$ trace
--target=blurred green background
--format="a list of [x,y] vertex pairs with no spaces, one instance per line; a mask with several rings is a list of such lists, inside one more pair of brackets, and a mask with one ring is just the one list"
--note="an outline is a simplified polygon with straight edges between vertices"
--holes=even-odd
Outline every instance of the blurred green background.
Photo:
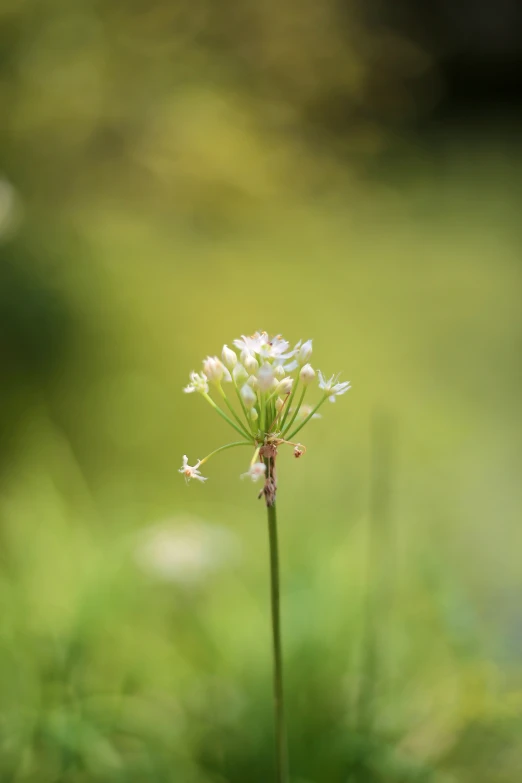
[[521,161],[516,121],[484,111],[480,121],[441,122],[437,113],[447,94],[441,49],[390,22],[378,4],[321,2],[221,2],[3,0],[0,7],[0,775],[1,783],[266,783],[274,778],[266,521],[254,487],[237,479],[245,469],[243,452],[226,452],[207,466],[208,483],[186,485],[177,472],[183,454],[202,456],[225,441],[227,428],[200,399],[181,394],[190,370],[239,335],[263,328],[291,340],[314,338],[314,366],[351,380],[353,389],[302,434],[309,451],[299,462],[283,453],[279,470],[285,664],[292,783],[515,783],[522,779],[521,437],[520,381],[522,336],[520,238]]

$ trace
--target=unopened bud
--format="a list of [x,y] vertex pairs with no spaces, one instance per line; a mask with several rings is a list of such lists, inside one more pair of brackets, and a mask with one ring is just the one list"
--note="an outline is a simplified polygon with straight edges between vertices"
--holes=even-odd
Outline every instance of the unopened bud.
[[236,366],[237,362],[237,356],[235,352],[226,345],[223,346],[222,353],[222,358],[224,363],[228,368],[232,370]]
[[314,370],[310,364],[305,364],[302,368],[300,372],[300,378],[302,382],[307,385],[314,380],[316,374]]
[[270,364],[266,363],[260,367],[257,375],[258,379],[259,389],[264,392],[269,390],[272,386],[274,378],[273,368]]
[[280,395],[288,395],[291,391],[294,379],[288,376],[279,382],[277,386],[277,393]]
[[257,372],[259,365],[257,361],[253,355],[247,353],[243,358],[243,363],[245,368],[249,374],[253,374]]
[[234,381],[238,385],[242,384],[247,379],[248,375],[244,367],[241,363],[237,363],[233,369],[232,373]]
[[305,364],[309,360],[312,354],[312,340],[308,340],[299,348],[299,364]]
[[230,376],[223,364],[217,357],[208,357],[203,363],[203,370],[209,381],[216,383],[220,382],[225,374],[227,375],[230,380]]
[[248,383],[241,388],[240,394],[247,409],[249,409],[253,407],[257,400],[257,396]]

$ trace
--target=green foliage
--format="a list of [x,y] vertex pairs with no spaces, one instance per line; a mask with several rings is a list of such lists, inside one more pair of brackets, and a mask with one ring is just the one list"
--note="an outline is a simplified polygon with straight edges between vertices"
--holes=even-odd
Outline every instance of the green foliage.
[[[423,55],[382,32],[368,30],[354,11],[340,23],[336,3],[312,4],[298,17],[293,3],[230,5],[228,16],[210,2],[183,3],[5,2],[0,9],[1,171],[18,195],[14,218],[0,199],[0,781],[21,783],[266,783],[272,779],[273,755],[267,541],[263,510],[239,477],[245,465],[232,451],[209,465],[207,484],[187,487],[177,472],[185,449],[200,457],[222,442],[225,424],[180,391],[203,354],[216,353],[230,336],[263,328],[295,340],[312,336],[325,374],[341,369],[354,390],[306,428],[307,455],[298,461],[281,454],[279,468],[284,641],[292,783],[515,783],[521,779],[520,538],[520,365],[519,152],[493,132],[481,144],[456,136],[431,149],[395,143],[386,123],[363,118],[407,113],[403,75],[422,71]],[[138,557],[144,532],[167,520],[173,536],[170,582],[155,578]],[[205,533],[210,529],[232,536],[234,546],[219,560]],[[388,435],[371,432],[376,410],[390,424]],[[334,120],[338,100],[351,120],[340,130]]]

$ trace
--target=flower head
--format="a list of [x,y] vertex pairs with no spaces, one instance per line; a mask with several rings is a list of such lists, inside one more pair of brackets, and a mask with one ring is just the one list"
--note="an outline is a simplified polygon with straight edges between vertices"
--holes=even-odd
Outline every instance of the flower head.
[[206,481],[207,477],[202,476],[198,469],[201,463],[202,462],[198,460],[195,466],[188,466],[188,458],[185,454],[183,457],[183,464],[178,472],[183,474],[187,483],[192,479],[195,479],[202,482]]
[[[265,477],[263,493],[268,505],[274,502],[276,487],[275,462],[279,446],[292,445],[296,457],[300,457],[306,448],[294,440],[296,435],[309,421],[320,417],[318,410],[327,398],[333,401],[351,388],[349,382],[340,382],[337,374],[327,379],[309,364],[312,353],[312,340],[299,341],[293,346],[280,335],[270,336],[266,331],[258,331],[250,336],[243,336],[222,347],[221,358],[209,356],[203,361],[203,373],[191,373],[189,385],[183,390],[188,393],[199,391],[217,413],[243,438],[220,447],[192,467],[185,456],[180,471],[188,481],[193,478],[205,481],[198,468],[213,454],[225,449],[241,445],[251,446],[254,451],[250,469],[243,475],[255,480]],[[322,392],[315,404],[305,403],[305,395],[312,393],[314,387]],[[227,395],[221,381],[230,381],[232,386],[231,398]],[[212,393],[208,390],[211,383]]]

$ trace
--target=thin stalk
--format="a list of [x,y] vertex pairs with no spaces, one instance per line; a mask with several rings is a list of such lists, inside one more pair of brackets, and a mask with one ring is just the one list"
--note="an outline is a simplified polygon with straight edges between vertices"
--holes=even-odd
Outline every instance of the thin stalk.
[[284,713],[282,654],[280,610],[279,564],[276,508],[275,503],[267,506],[270,553],[271,599],[272,634],[273,638],[273,681],[275,724],[276,776],[276,783],[288,783],[288,766],[286,732]]
[[292,426],[298,414],[304,399],[307,390],[307,386],[304,386],[302,391],[298,402],[288,424],[282,427],[282,433],[288,432],[288,431]]
[[205,463],[212,457],[216,454],[222,451],[235,447],[244,445],[252,447],[252,440],[246,441],[233,442],[222,446],[214,450],[201,460],[198,463],[199,467]]
[[[325,395],[320,401],[312,410],[308,416],[304,420],[293,432],[288,435],[288,440],[292,440],[295,436],[305,425],[312,417],[323,403],[324,403],[328,396],[329,395]],[[290,429],[289,425],[286,430]]]
[[260,412],[259,410],[260,416],[260,428],[262,433],[266,432],[265,431],[266,413],[266,393],[259,391]]
[[220,415],[240,434],[244,437],[250,437],[250,434],[244,430],[239,428],[231,418],[227,416],[227,415],[211,398],[207,393],[203,393],[202,395],[206,400],[216,411]]
[[244,430],[244,435],[249,435],[248,431],[243,422],[238,415],[229,400],[226,394],[221,385],[219,385],[218,389],[221,395],[227,406],[236,420],[240,428]]
[[292,389],[288,403],[286,409],[282,418],[280,426],[281,430],[283,430],[285,426],[286,421],[290,412],[291,408],[299,383],[299,375],[298,375]]
[[252,420],[247,410],[242,397],[239,389],[234,378],[233,380],[233,384],[239,401],[246,419],[249,425],[253,435],[255,432],[254,422]]

